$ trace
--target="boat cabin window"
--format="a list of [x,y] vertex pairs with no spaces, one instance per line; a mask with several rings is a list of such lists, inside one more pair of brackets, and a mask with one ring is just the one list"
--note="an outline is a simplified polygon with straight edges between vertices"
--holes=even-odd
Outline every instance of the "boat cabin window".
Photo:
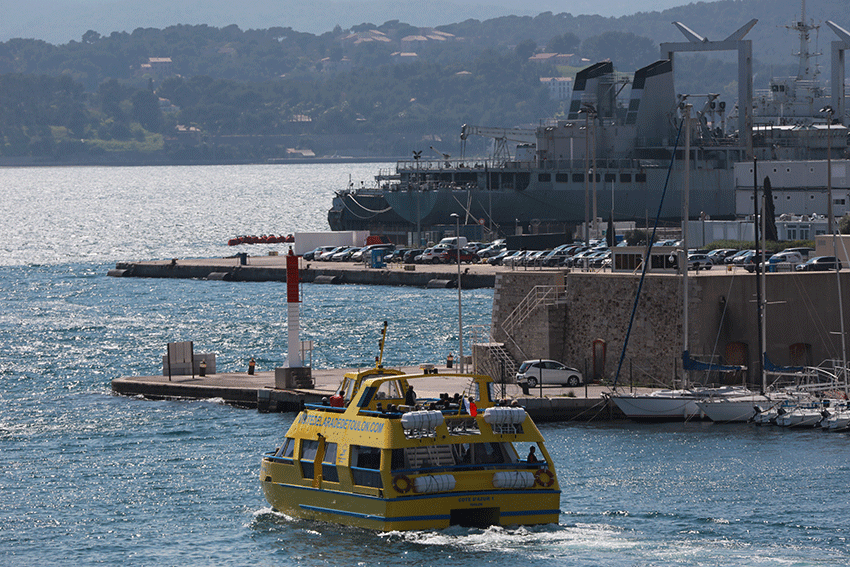
[[353,393],[353,389],[356,381],[348,378],[345,378],[341,386],[338,391],[347,402],[350,401]]
[[378,448],[355,445],[351,445],[351,468],[353,480],[355,485],[375,487],[381,488],[380,468],[381,454],[381,450]]
[[325,448],[325,453],[322,460],[322,476],[324,480],[332,482],[339,482],[338,472],[336,467],[337,449],[337,443],[326,443]]
[[404,394],[401,390],[401,386],[399,381],[393,380],[380,384],[375,394],[374,398],[378,400],[391,399],[404,399]]
[[401,382],[396,380],[381,383],[376,386],[371,386],[364,388],[362,396],[357,403],[358,407],[365,408],[369,406],[373,400],[381,401],[384,400],[391,400],[401,402],[404,398]]
[[477,464],[494,464],[507,462],[506,457],[503,451],[500,443],[478,443],[472,444],[473,452],[473,462]]
[[314,462],[318,448],[319,442],[311,440],[302,440],[301,445],[301,453],[300,462],[302,469],[302,476],[306,478],[314,478]]
[[292,458],[294,453],[295,439],[287,437],[284,441],[283,445],[279,448],[274,457],[285,458]]

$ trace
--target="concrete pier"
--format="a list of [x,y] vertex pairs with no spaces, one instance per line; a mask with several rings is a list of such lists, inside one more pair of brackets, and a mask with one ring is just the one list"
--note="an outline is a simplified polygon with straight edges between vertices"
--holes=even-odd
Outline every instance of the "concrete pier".
[[[203,377],[179,376],[152,376],[115,378],[112,382],[112,389],[116,394],[154,399],[218,399],[235,406],[256,409],[261,412],[296,412],[304,403],[321,403],[323,397],[330,397],[339,385],[345,372],[357,369],[327,370],[313,369],[312,374],[316,386],[311,389],[275,389],[275,371],[257,372],[252,376],[245,373],[221,373]],[[548,387],[544,389],[544,397],[539,397],[539,389],[532,390],[530,395],[524,395],[516,384],[505,384],[505,397],[518,401],[535,421],[591,421],[624,419],[622,413],[601,394],[609,389],[598,384],[572,388]],[[439,374],[435,374],[433,380],[425,379],[417,380],[417,395],[421,398],[438,398],[441,392]],[[400,369],[407,373],[421,373],[420,367],[405,367]]]
[[[114,277],[174,278],[237,281],[286,281],[286,255],[274,256],[248,256],[244,261],[239,257],[200,259],[179,259],[148,261],[120,262],[107,274]],[[305,283],[389,285],[423,287],[434,286],[433,282],[439,282],[440,287],[456,287],[457,265],[434,264],[418,265],[389,264],[384,268],[371,268],[361,263],[341,262],[309,262],[300,260],[300,280]],[[499,268],[485,264],[462,265],[461,287],[465,289],[492,288]]]

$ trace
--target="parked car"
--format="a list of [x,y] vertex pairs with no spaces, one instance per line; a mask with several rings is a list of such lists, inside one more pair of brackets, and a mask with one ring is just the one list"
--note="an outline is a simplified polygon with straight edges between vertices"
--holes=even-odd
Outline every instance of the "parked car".
[[334,253],[330,260],[336,262],[348,261],[352,254],[358,250],[359,250],[359,247],[346,247],[341,250]]
[[404,252],[403,262],[406,264],[411,264],[415,263],[415,258],[424,252],[424,249],[412,249]]
[[507,249],[507,246],[504,241],[495,241],[488,246],[479,250],[477,253],[481,258],[491,258],[501,253]]
[[589,260],[597,255],[603,251],[594,248],[589,248],[575,254],[568,260],[566,265],[569,267],[583,267],[585,259]]
[[737,252],[725,258],[724,263],[729,264],[739,265],[747,255],[752,253],[752,250],[745,249]]
[[513,250],[508,250],[506,249],[501,252],[495,256],[487,258],[487,262],[491,265],[502,265],[502,261],[507,257],[511,256],[519,251]]
[[303,260],[314,260],[318,259],[318,256],[325,252],[327,252],[336,248],[335,246],[320,246],[308,252],[303,255]]
[[570,252],[566,249],[562,249],[560,250],[556,249],[547,253],[541,260],[542,265],[551,267],[555,266],[559,266],[564,260],[570,256]]
[[398,248],[391,252],[386,256],[385,261],[389,262],[398,263],[402,263],[404,256],[410,249],[406,248]]
[[517,383],[525,383],[530,387],[534,387],[540,384],[545,385],[560,385],[574,387],[583,384],[583,377],[581,372],[574,368],[565,365],[557,361],[556,360],[529,360],[525,361],[520,365],[516,377]]
[[719,248],[708,252],[708,256],[712,259],[714,265],[725,263],[725,259],[730,256],[735,254],[740,251],[736,249],[729,249]]
[[339,246],[331,248],[331,249],[314,256],[314,260],[323,261],[331,261],[333,255],[349,247],[345,246]]
[[[460,251],[460,263],[476,263],[480,261],[480,259],[477,254],[463,247]],[[457,249],[448,249],[441,253],[441,262],[456,264],[458,260],[458,253]]]
[[[757,264],[761,269],[763,268],[762,255],[762,251],[752,251],[752,254],[744,258],[740,265],[742,265],[747,271],[751,273],[755,272]],[[764,261],[766,264],[774,255],[768,252],[764,252]]]
[[689,254],[688,259],[688,269],[694,269],[698,271],[702,269],[710,270],[713,265],[713,262],[708,254]]
[[426,250],[416,258],[416,263],[421,263],[425,264],[430,263],[442,263],[442,255],[448,248],[437,246],[426,249]]
[[842,270],[842,265],[839,259],[832,256],[820,256],[818,257],[814,257],[803,263],[796,266],[796,271],[827,271],[836,269],[836,261],[838,270]]
[[542,265],[545,256],[551,251],[547,250],[530,251],[524,260],[524,265],[535,266]]
[[815,249],[808,247],[796,247],[792,248],[787,248],[781,252],[797,252],[801,254],[803,261],[808,260],[812,253],[815,252]]
[[395,250],[395,244],[382,243],[380,244],[374,244],[365,246],[353,254],[350,259],[356,262],[371,261],[372,250],[384,250],[388,252]]
[[611,254],[611,250],[606,250],[602,251],[591,259],[588,265],[592,268],[602,268],[607,260],[610,265]]
[[506,257],[502,260],[502,265],[509,266],[517,266],[522,265],[525,259],[528,255],[529,251],[525,250],[521,250],[510,256]]
[[799,252],[793,251],[785,251],[772,255],[767,262],[768,264],[768,270],[773,271],[784,269],[786,272],[797,268],[795,267],[804,261],[803,257]]

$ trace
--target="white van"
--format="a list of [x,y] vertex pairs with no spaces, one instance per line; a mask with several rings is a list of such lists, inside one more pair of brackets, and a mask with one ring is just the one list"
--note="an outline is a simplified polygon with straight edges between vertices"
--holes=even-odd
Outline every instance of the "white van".
[[468,238],[460,236],[462,237],[447,237],[442,239],[438,244],[438,246],[453,249],[458,247],[458,239],[460,244],[460,248],[464,248],[468,243]]

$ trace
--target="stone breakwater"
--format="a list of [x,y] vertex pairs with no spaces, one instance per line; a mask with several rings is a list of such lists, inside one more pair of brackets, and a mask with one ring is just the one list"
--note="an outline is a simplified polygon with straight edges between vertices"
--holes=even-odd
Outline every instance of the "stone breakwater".
[[[146,261],[127,261],[117,263],[115,268],[109,271],[109,276],[120,277],[174,278],[234,281],[286,281],[285,256],[258,256],[243,258],[181,259]],[[359,263],[308,262],[300,260],[300,281],[307,283],[385,285],[423,287],[455,287],[457,283],[457,266],[436,264],[420,265],[389,264],[382,268],[372,268]],[[492,288],[498,268],[487,265],[474,264],[461,266],[461,287],[465,289]]]

